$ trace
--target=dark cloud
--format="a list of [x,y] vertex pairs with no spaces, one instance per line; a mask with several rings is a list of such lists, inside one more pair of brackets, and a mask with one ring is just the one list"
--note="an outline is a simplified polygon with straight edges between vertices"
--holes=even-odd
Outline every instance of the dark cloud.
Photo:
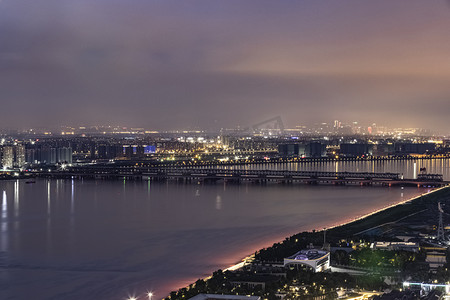
[[0,98],[2,104],[0,126],[56,126],[62,124],[125,124],[150,128],[213,127],[243,125],[280,114],[290,126],[336,118],[383,123],[394,126],[421,126],[439,129],[448,127],[450,67],[450,41],[447,31],[450,26],[450,11],[445,2],[401,1],[268,1],[129,1],[3,0],[0,4]]

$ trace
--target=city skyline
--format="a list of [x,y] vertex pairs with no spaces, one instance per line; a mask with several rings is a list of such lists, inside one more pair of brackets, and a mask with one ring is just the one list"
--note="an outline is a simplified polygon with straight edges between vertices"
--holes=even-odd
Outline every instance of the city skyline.
[[201,134],[217,134],[224,135],[236,133],[245,134],[255,134],[264,132],[274,134],[280,134],[285,136],[294,135],[338,135],[349,136],[353,135],[380,136],[396,136],[401,137],[401,135],[430,137],[433,136],[442,138],[446,138],[450,135],[443,130],[439,131],[434,131],[427,128],[414,127],[404,128],[399,127],[395,128],[389,127],[385,124],[373,122],[364,122],[341,120],[326,121],[307,124],[298,124],[294,126],[290,126],[285,124],[280,116],[253,124],[239,125],[222,128],[207,128],[193,127],[169,129],[165,128],[157,130],[147,127],[135,127],[124,124],[106,125],[96,125],[70,126],[66,125],[62,126],[26,128],[3,128],[0,133],[6,136],[23,135],[57,135],[55,136],[91,134],[93,133],[106,135],[113,134],[136,134],[140,135],[145,134],[186,134],[190,133]]
[[450,7],[448,1],[425,2],[421,1],[380,1],[374,2],[344,1],[299,2],[289,1],[278,3],[262,1],[257,4],[234,1],[195,1],[189,4],[170,1],[135,2],[109,1],[91,2],[4,0],[0,2],[0,34],[4,42],[0,46],[0,96],[2,100],[1,127],[57,127],[68,123],[77,125],[118,123],[133,127],[143,127],[156,129],[205,128],[217,129],[236,125],[247,126],[278,115],[290,126],[322,120],[353,120],[355,115],[361,120],[375,120],[390,127],[421,127],[440,132],[448,127],[450,62],[447,55],[450,51],[447,29],[450,25]]

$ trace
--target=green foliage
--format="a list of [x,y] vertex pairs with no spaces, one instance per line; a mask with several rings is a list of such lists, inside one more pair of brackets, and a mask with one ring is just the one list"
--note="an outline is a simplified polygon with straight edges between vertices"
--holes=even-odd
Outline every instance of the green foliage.
[[271,247],[263,249],[257,252],[255,256],[255,260],[266,261],[283,261],[284,258],[292,255],[302,249],[306,248],[309,244],[318,245],[323,242],[323,233],[313,232],[303,232],[285,239],[283,242],[273,244]]
[[350,264],[354,266],[376,270],[376,269],[391,268],[401,271],[405,269],[406,265],[413,262],[417,260],[418,254],[413,252],[405,251],[395,251],[377,250],[373,250],[369,248],[365,248],[355,251],[350,254]]
[[331,254],[331,260],[335,263],[339,265],[349,265],[350,263],[350,255],[346,251],[340,250],[338,250]]

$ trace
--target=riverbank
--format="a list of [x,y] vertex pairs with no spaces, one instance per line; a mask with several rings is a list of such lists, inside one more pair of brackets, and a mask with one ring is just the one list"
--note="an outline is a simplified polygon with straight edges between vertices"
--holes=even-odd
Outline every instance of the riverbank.
[[[328,231],[336,229],[337,231],[341,227],[350,226],[354,222],[360,222],[364,223],[368,221],[372,221],[369,217],[374,217],[379,214],[381,214],[386,211],[394,208],[417,200],[425,196],[430,196],[440,191],[448,188],[450,193],[450,187],[446,186],[447,187],[443,187],[431,190],[427,193],[414,197],[405,200],[394,204],[389,205],[372,212],[363,215],[353,219],[348,220],[342,223],[323,228],[321,231],[323,234],[323,230]],[[255,254],[251,254],[242,259],[241,261],[229,267],[224,270],[234,271],[244,266],[246,262],[251,261],[255,258]],[[369,229],[364,229],[359,232],[355,233],[355,235],[368,230],[372,228],[367,228]],[[397,214],[392,214],[391,217],[394,218]],[[382,220],[378,215],[377,220],[380,221]],[[384,224],[374,225],[376,226],[380,226]],[[333,231],[328,233],[334,233]],[[311,230],[316,230],[315,228]]]
[[382,224],[396,221],[407,215],[423,210],[432,204],[436,204],[440,201],[450,196],[450,186],[440,187],[429,192],[398,203],[378,210],[349,222],[330,228],[329,232],[340,235],[353,235]]
[[[421,211],[434,204],[446,198],[450,197],[450,191],[449,187],[442,187],[429,192],[382,208],[346,222],[326,228],[327,234],[327,240],[333,242],[342,239],[351,239],[375,227],[392,222]],[[226,269],[229,271],[234,271],[244,266],[246,262],[251,260],[266,261],[282,261],[284,257],[291,255],[311,243],[318,245],[323,242],[323,230],[318,231],[312,230],[313,231],[299,233],[285,239],[284,241],[274,244],[270,247],[261,249],[253,254],[246,257],[240,262]],[[191,288],[196,285],[191,284],[190,286],[179,290],[177,293],[173,292],[170,294],[172,299],[184,298],[193,293],[188,293]],[[207,277],[206,282],[215,276],[219,276],[223,273],[220,270],[213,273],[213,277]]]

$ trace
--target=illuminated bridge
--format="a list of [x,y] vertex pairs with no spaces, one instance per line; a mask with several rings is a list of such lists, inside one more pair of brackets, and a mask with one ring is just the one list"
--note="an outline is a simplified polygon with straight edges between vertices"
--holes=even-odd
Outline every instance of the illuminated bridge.
[[295,171],[281,170],[255,170],[212,168],[152,168],[136,166],[119,167],[87,165],[89,166],[74,166],[67,169],[54,172],[40,173],[44,176],[55,177],[80,177],[103,178],[119,178],[138,179],[161,180],[179,180],[208,182],[212,182],[222,180],[230,182],[252,181],[261,183],[275,181],[285,183],[299,182],[309,184],[328,184],[343,185],[347,184],[368,185],[384,185],[388,186],[397,185],[441,186],[449,183],[443,181],[442,175],[438,174],[419,174],[417,179],[403,179],[399,173],[344,172]]
[[298,171],[276,170],[254,170],[232,169],[197,169],[199,168],[187,169],[180,168],[178,169],[160,169],[153,172],[147,172],[142,174],[151,177],[184,177],[207,178],[227,178],[231,177],[235,178],[250,179],[254,178],[265,179],[345,179],[381,180],[399,180],[401,176],[397,173],[382,173],[348,172],[331,172],[309,171]]

